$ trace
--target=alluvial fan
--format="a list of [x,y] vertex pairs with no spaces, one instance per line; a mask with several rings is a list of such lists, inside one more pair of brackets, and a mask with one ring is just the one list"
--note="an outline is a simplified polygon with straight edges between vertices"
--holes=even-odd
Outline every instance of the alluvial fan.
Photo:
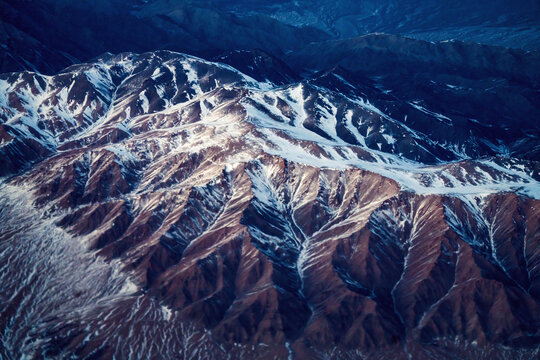
[[[298,75],[284,63],[260,51],[222,55],[217,63],[173,52],[161,51],[142,54],[107,54],[90,63],[74,65],[51,77],[27,71],[0,75],[0,285],[0,355],[5,358],[154,358],[307,359],[456,358],[469,359],[514,358],[531,359],[540,355],[540,176],[537,156],[539,128],[535,119],[523,118],[521,130],[509,128],[514,120],[539,111],[537,82],[516,79],[503,70],[487,73],[464,72],[457,76],[453,67],[434,81],[413,76],[414,86],[424,87],[413,94],[392,75],[386,78],[344,67]],[[485,81],[513,96],[485,109],[492,98],[483,95]]]

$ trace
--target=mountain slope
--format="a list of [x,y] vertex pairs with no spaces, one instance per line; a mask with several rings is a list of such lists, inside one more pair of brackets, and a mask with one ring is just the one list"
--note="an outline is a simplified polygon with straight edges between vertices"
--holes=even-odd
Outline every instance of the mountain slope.
[[[540,225],[540,188],[537,157],[527,158],[519,143],[538,139],[519,132],[507,137],[484,129],[499,126],[496,120],[480,129],[452,123],[454,114],[443,114],[377,82],[377,78],[337,67],[299,80],[283,63],[266,61],[266,75],[257,80],[227,65],[167,51],[140,54],[105,55],[91,63],[75,65],[52,77],[24,71],[0,76],[2,182],[1,281],[9,296],[1,296],[1,354],[7,358],[26,355],[50,357],[186,357],[215,358],[226,354],[232,358],[375,358],[491,358],[494,353],[509,357],[533,358],[538,355],[540,310]],[[231,65],[240,59],[245,70],[258,64],[261,54],[226,58]],[[472,140],[448,133],[452,129],[473,134]],[[478,118],[473,106],[465,117]],[[441,83],[438,88],[459,92]],[[535,86],[524,82],[521,89]]]

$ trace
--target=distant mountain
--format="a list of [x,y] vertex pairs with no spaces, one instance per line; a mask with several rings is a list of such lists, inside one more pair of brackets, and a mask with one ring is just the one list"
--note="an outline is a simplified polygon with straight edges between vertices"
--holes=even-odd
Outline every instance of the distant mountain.
[[[538,114],[537,85],[526,70],[530,54],[518,52],[523,68],[499,68],[490,51],[474,45],[459,44],[460,54],[476,53],[476,62],[467,67],[436,65],[437,54],[450,53],[446,46],[378,37],[375,43],[397,42],[400,46],[385,46],[390,52],[412,45],[411,50],[393,53],[405,70],[339,66],[299,77],[286,64],[260,51],[235,53],[220,57],[227,65],[173,52],[107,54],[91,62],[72,66],[51,77],[27,71],[0,75],[0,100],[2,184],[0,188],[0,256],[2,356],[8,359],[29,356],[49,358],[118,358],[123,357],[268,359],[273,358],[324,359],[384,358],[489,359],[495,354],[502,358],[533,358],[539,355],[540,271],[540,175],[538,161],[538,121],[521,120],[525,113]],[[236,66],[259,75],[258,79],[237,70]],[[508,125],[519,120],[525,124],[518,129]],[[421,48],[425,56],[418,57],[415,48]],[[486,83],[495,89],[487,96]]]
[[0,45],[3,51],[0,55],[0,72],[31,70],[52,74],[70,64],[88,60],[107,52],[117,53],[127,51],[142,52],[162,49],[185,52],[209,59],[234,50],[262,50],[280,58],[285,53],[303,48],[312,43],[355,37],[375,32],[393,34],[433,41],[454,39],[527,50],[540,50],[540,6],[536,0],[521,0],[518,6],[510,0],[486,1],[446,1],[411,0],[357,1],[349,0],[327,1],[258,1],[126,0],[72,1],[50,0],[1,0],[0,6]]
[[346,38],[376,32],[404,35],[426,40],[437,41],[452,39],[531,50],[540,50],[540,2],[533,0],[514,1],[508,0],[494,0],[465,1],[441,0],[436,1],[424,0],[335,0],[235,1],[215,0],[219,7],[233,11],[238,14],[266,14],[283,22],[296,26],[311,26],[321,29],[338,38]]
[[189,1],[157,1],[145,3],[134,0],[121,1],[103,0],[99,2],[80,2],[49,0],[5,0],[0,2],[0,25],[4,30],[0,36],[3,51],[0,57],[0,72],[23,70],[36,70],[51,74],[74,62],[86,61],[105,52],[135,51],[140,52],[162,49],[182,51],[201,56],[212,57],[233,50],[251,50],[259,48],[278,55],[285,49],[294,49],[311,42],[329,38],[323,31],[312,28],[298,28],[284,24],[268,16],[258,15],[239,17],[226,11]]

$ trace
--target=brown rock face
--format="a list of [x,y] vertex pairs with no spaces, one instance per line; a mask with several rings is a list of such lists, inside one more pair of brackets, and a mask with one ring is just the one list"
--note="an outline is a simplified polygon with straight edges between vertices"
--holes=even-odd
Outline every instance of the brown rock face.
[[[274,86],[259,83],[228,66],[172,53],[125,54],[93,64],[77,65],[52,78],[31,73],[11,74],[2,79],[0,142],[2,163],[0,252],[1,282],[6,290],[0,297],[1,356],[108,358],[262,358],[335,359],[436,358],[488,359],[492,356],[534,358],[540,351],[540,203],[534,162],[507,158],[465,160],[429,166],[412,160],[434,161],[450,151],[384,114],[366,100],[308,83]],[[397,156],[405,142],[423,148],[416,154]],[[370,131],[387,140],[385,147],[369,145]]]

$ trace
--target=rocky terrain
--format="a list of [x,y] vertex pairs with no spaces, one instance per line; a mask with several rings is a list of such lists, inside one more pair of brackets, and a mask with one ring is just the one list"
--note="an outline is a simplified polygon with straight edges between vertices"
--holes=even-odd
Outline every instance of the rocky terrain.
[[[539,93],[537,54],[453,42],[438,44],[381,35],[357,39],[354,58],[315,63],[304,51],[288,55],[285,62],[263,51],[229,52],[208,60],[169,51],[106,54],[88,63],[73,65],[52,76],[26,71],[0,75],[0,223],[0,284],[0,355],[4,358],[103,358],[358,359],[449,359],[536,358],[540,353],[540,250]],[[380,63],[367,66],[378,56]]]

